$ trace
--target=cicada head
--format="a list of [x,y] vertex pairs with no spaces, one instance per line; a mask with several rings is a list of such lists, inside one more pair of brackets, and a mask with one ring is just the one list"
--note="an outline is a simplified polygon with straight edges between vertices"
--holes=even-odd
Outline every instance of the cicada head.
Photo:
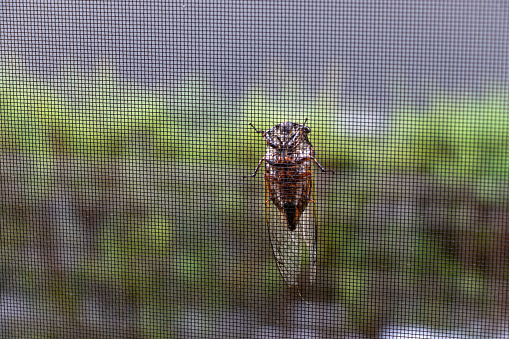
[[276,161],[285,161],[289,157],[299,154],[300,156],[308,154],[308,155],[312,155],[312,147],[307,137],[310,132],[310,128],[307,126],[287,121],[277,125],[263,133],[263,135],[267,143],[267,155],[268,155],[277,159]]

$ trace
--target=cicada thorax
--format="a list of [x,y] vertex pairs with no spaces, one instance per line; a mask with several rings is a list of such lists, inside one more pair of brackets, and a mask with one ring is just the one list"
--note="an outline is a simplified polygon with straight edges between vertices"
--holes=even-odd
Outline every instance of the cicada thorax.
[[268,203],[272,202],[285,217],[288,228],[292,231],[296,229],[300,217],[306,208],[311,198],[312,182],[311,159],[314,155],[314,151],[311,144],[306,137],[310,130],[307,127],[289,122],[278,125],[266,132],[267,148],[267,152],[265,156],[266,163],[265,180],[269,197]]

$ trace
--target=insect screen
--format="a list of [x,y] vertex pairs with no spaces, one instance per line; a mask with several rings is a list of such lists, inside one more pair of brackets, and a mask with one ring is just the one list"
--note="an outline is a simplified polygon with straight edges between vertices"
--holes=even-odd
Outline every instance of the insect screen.
[[0,4],[0,338],[433,338],[509,338],[509,5],[497,0],[384,1],[32,1],[10,0]]

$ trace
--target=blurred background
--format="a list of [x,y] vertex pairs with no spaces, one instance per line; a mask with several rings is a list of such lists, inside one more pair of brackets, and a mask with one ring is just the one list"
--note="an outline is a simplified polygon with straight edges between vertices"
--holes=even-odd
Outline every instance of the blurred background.
[[[248,1],[10,1],[0,4],[0,336],[8,338],[509,338],[509,278],[507,270],[509,255],[509,4],[503,1],[354,1],[270,2]],[[273,259],[265,224],[263,174],[247,180],[266,150],[264,139],[247,124],[266,130],[283,121],[303,123],[306,117],[318,161],[337,175],[315,172],[316,204],[319,237],[318,276],[315,285],[296,292],[284,285]]]

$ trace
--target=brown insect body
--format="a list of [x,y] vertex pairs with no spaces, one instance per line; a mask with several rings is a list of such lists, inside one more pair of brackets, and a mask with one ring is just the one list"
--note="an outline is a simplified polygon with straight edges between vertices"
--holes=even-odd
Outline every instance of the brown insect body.
[[298,281],[297,277],[300,273],[304,256],[307,252],[309,263],[309,281],[313,283],[316,273],[317,237],[314,210],[308,206],[313,194],[313,180],[310,162],[314,161],[323,172],[333,172],[322,167],[314,157],[315,152],[308,138],[310,130],[307,126],[286,121],[266,131],[259,131],[252,125],[255,130],[263,135],[267,144],[267,150],[265,155],[259,162],[252,176],[256,175],[263,161],[265,161],[265,185],[267,198],[266,209],[267,224],[271,243],[277,266],[285,282],[290,285],[297,285]]
[[290,122],[284,122],[265,132],[264,136],[268,142],[265,158],[266,163],[265,168],[265,180],[266,186],[270,199],[275,205],[285,216],[289,230],[294,231],[298,223],[300,215],[306,208],[311,198],[312,177],[311,166],[311,158],[314,157],[314,150],[307,137],[310,130],[308,127]]

